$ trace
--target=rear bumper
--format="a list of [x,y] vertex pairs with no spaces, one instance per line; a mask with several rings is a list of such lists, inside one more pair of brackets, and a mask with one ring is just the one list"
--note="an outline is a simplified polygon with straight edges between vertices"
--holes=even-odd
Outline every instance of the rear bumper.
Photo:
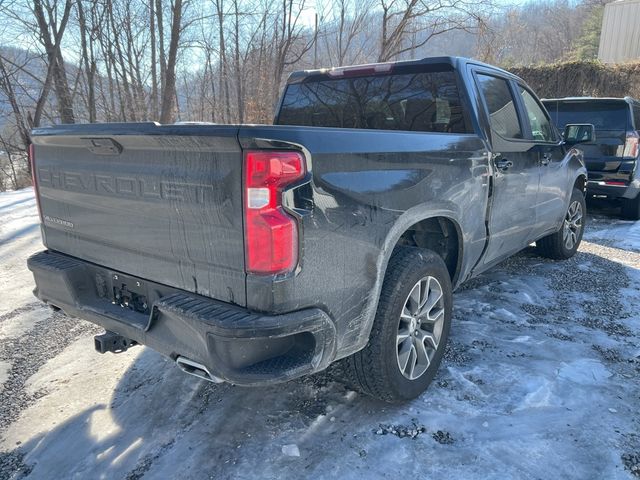
[[240,385],[260,385],[280,382],[325,369],[335,356],[336,334],[334,323],[324,311],[313,308],[275,316],[252,312],[240,307],[132,277],[126,276],[126,281],[143,287],[148,294],[148,305],[144,313],[120,306],[113,299],[114,286],[123,280],[125,275],[55,252],[43,251],[28,258],[28,268],[33,272],[36,284],[34,294],[41,300],[62,310],[67,314],[89,321],[153,349],[175,360],[180,356],[205,365],[212,374],[228,382]]
[[593,181],[591,180],[587,182],[587,195],[605,195],[612,198],[621,198],[634,199],[640,192],[640,185],[636,185],[637,181],[627,185],[607,185],[602,181]]

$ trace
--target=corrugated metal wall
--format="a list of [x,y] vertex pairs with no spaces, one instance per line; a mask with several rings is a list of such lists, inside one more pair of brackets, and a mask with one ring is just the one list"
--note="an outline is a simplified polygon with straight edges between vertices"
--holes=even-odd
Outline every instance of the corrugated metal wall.
[[605,7],[598,57],[603,63],[614,63],[632,61],[640,59],[640,0],[620,0],[607,4]]

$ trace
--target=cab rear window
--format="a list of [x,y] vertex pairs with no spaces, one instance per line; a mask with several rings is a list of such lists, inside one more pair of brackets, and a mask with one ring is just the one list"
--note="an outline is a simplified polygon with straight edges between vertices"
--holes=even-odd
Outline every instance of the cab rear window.
[[323,76],[321,80],[308,79],[304,82],[287,86],[277,121],[281,125],[310,126],[451,133],[469,133],[456,77],[453,71],[387,74],[334,79]]
[[562,131],[567,124],[584,123],[588,123],[593,124],[596,130],[626,130],[631,126],[629,105],[625,102],[605,102],[594,101],[590,102],[544,102],[551,116],[552,120]]

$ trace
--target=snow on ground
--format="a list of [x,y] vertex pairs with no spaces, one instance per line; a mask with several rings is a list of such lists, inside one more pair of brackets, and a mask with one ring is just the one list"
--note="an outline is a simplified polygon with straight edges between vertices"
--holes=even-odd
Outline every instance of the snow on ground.
[[[592,221],[592,227],[585,236],[587,240],[606,245],[613,245],[617,248],[628,250],[636,252],[640,252],[640,222],[632,222],[601,215],[597,215],[591,219]],[[602,212],[612,213],[611,209],[607,208],[601,203],[595,203],[591,206],[596,208],[603,207],[597,211]]]
[[0,315],[0,478],[64,479],[269,478],[397,478],[536,478],[625,479],[640,475],[640,317],[637,310],[640,293],[640,224],[609,217],[606,209],[591,215],[586,238],[577,257],[565,262],[553,262],[526,251],[467,284],[455,294],[454,324],[446,358],[431,388],[417,400],[403,405],[386,405],[350,391],[325,373],[273,387],[248,389],[210,384],[181,373],[172,363],[149,349],[137,347],[121,355],[99,355],[93,351],[92,336],[99,330],[90,324],[51,313],[32,297],[32,278],[25,265],[26,256],[41,248],[32,191],[0,194],[0,284],[3,293]]

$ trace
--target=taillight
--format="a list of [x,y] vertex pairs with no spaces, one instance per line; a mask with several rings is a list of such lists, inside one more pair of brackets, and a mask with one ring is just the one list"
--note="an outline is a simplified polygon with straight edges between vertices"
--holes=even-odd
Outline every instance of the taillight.
[[639,146],[639,138],[637,134],[627,134],[626,140],[624,148],[623,157],[631,158],[635,158],[638,156]]
[[245,251],[247,272],[261,274],[274,274],[291,272],[298,263],[298,228],[296,219],[287,213],[282,206],[282,190],[305,176],[305,162],[302,154],[292,151],[247,151],[245,155]]
[[43,219],[39,196],[37,180],[36,172],[34,144],[29,144],[28,149],[28,158],[30,166],[32,177],[32,182],[38,211],[41,222],[43,221]]

